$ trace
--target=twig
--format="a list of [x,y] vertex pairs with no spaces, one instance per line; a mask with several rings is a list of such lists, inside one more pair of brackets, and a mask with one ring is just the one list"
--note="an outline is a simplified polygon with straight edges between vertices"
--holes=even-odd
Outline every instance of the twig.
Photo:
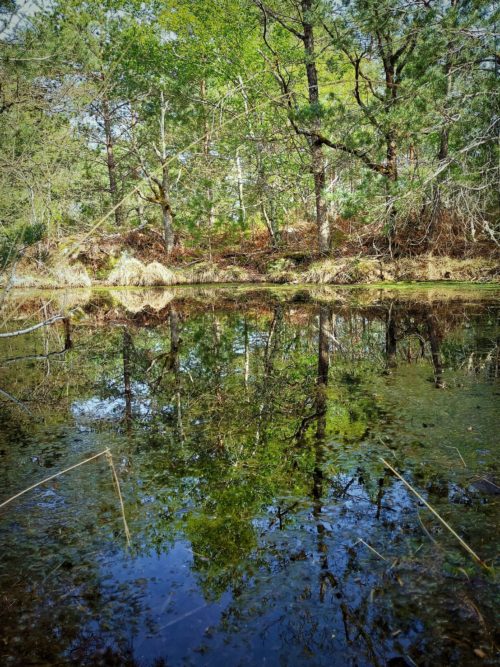
[[64,354],[68,351],[68,348],[64,348],[64,349],[47,353],[48,354],[42,354],[24,355],[2,359],[0,359],[0,365],[4,365],[20,361],[37,360],[46,360],[53,356],[58,356]]
[[459,451],[457,447],[444,445],[444,447],[448,448],[453,449],[457,452],[461,460],[464,467],[467,468],[467,466],[460,451]]
[[201,610],[208,606],[206,603],[195,608],[190,611],[183,614],[164,625],[159,628],[159,630],[163,630],[179,622]]
[[431,505],[399,474],[382,456],[380,459],[386,467],[388,467],[404,484],[438,519],[452,534],[459,542],[462,546],[479,564],[488,569],[490,569],[472,549]]

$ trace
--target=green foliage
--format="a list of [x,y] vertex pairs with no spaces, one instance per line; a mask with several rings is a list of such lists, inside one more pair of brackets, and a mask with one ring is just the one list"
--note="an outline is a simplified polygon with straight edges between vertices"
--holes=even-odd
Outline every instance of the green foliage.
[[17,257],[19,250],[26,246],[34,245],[40,241],[45,237],[47,231],[45,223],[36,223],[25,226],[17,226],[6,229],[0,236],[0,266],[4,268]]
[[[103,661],[100,642],[125,645],[132,632],[137,656],[164,639],[166,628],[207,609],[215,614],[210,622],[188,623],[169,643],[191,658],[197,632],[209,641],[235,645],[248,657],[249,643],[257,640],[260,652],[275,651],[277,635],[266,633],[277,618],[292,619],[300,637],[286,633],[286,644],[303,651],[302,637],[331,636],[333,627],[348,651],[343,608],[359,617],[379,658],[386,663],[393,655],[393,643],[387,648],[387,625],[397,627],[415,656],[425,636],[437,647],[436,623],[447,631],[433,664],[444,664],[452,628],[463,640],[465,627],[456,628],[456,609],[478,578],[481,595],[474,603],[485,619],[491,616],[495,593],[490,581],[394,476],[386,473],[380,459],[384,455],[488,562],[497,554],[492,538],[497,512],[492,496],[479,492],[476,485],[490,476],[495,480],[496,395],[498,312],[492,290],[473,290],[468,304],[454,289],[446,301],[432,299],[430,291],[168,290],[82,291],[14,298],[9,307],[15,312],[37,313],[41,307],[78,308],[78,318],[72,318],[72,347],[59,354],[65,333],[58,326],[2,341],[2,385],[34,413],[26,415],[16,402],[4,400],[0,407],[1,475],[4,497],[109,447],[112,450],[132,537],[132,549],[126,547],[114,482],[104,458],[93,461],[3,507],[0,557],[3,595],[9,605],[15,599],[2,628],[5,651],[20,664],[28,660],[56,664],[78,648],[87,664]],[[460,661],[489,634],[481,621],[470,625],[465,636],[472,640],[452,647]],[[447,389],[436,389],[433,379],[437,354],[441,358]],[[31,629],[22,643],[18,634],[29,622]],[[415,607],[423,627],[415,634]],[[45,638],[56,620],[58,632]],[[324,660],[338,654],[338,642]],[[392,329],[395,349],[387,349]]]
[[[316,214],[311,169],[311,132],[321,131],[324,158],[325,198],[332,223],[337,215],[351,220],[357,233],[366,223],[377,222],[382,230],[419,218],[431,230],[441,210],[461,221],[464,236],[469,228],[494,236],[499,204],[495,187],[498,176],[496,90],[498,83],[493,28],[496,18],[494,3],[406,3],[401,0],[349,0],[340,4],[314,0],[306,17],[291,0],[256,3],[249,0],[174,0],[168,3],[111,0],[106,3],[57,0],[1,39],[0,147],[5,158],[1,165],[0,218],[4,236],[12,238],[17,227],[44,225],[50,240],[84,231],[113,206],[118,210],[99,223],[100,229],[120,231],[150,223],[162,229],[162,204],[169,203],[176,235],[209,246],[215,232],[244,233],[249,227],[270,225],[277,238],[280,229],[297,220],[312,220]],[[306,55],[300,32],[309,20],[316,44],[314,53]],[[310,101],[306,67],[315,66],[319,102]]]

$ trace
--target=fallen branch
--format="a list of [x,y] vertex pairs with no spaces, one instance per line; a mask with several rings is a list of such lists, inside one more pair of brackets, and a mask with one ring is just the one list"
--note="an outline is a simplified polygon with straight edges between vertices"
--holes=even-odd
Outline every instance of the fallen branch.
[[50,325],[60,320],[64,320],[66,318],[61,315],[56,315],[43,322],[37,324],[25,329],[11,332],[0,333],[0,338],[6,338],[13,337],[26,334],[36,330],[42,327]]
[[130,533],[126,519],[125,510],[119,479],[117,475],[116,470],[112,456],[111,452],[108,448],[105,452],[108,462],[112,471],[113,478],[115,485],[116,490],[120,504],[125,533],[127,541],[129,547],[131,543],[131,538]]

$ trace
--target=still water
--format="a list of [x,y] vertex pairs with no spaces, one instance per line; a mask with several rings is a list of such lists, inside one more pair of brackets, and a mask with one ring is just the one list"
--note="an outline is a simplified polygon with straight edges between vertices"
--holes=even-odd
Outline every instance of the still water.
[[[123,665],[152,667],[198,665],[356,666],[497,665],[495,618],[499,595],[493,568],[498,544],[498,433],[500,292],[490,289],[391,290],[227,288],[204,289],[87,291],[11,294],[2,311],[3,331],[21,329],[63,311],[69,319],[21,336],[0,340],[0,503],[28,486],[109,449],[123,499],[123,514],[109,456],[104,455],[49,481],[0,509],[0,664],[5,665]],[[480,565],[383,461],[387,462],[452,526],[484,563]]]

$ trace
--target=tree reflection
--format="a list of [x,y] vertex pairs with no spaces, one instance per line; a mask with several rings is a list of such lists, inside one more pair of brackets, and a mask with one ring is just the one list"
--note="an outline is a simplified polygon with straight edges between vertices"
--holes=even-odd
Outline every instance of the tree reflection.
[[330,572],[328,564],[328,549],[324,539],[326,530],[322,517],[322,500],[324,477],[323,470],[327,415],[327,393],[330,358],[330,340],[332,333],[331,327],[332,321],[332,309],[328,306],[321,306],[319,315],[317,379],[316,400],[316,428],[314,448],[315,456],[312,493],[313,499],[313,514],[316,526],[317,538],[317,548],[321,566],[319,600],[323,602],[328,583],[335,587],[336,583],[334,575]]
[[[481,313],[453,305],[402,303],[395,299],[357,307],[341,302],[288,301],[280,295],[277,299],[198,307],[171,299],[160,313],[138,312],[122,321],[123,327],[74,327],[65,359],[80,371],[68,386],[68,367],[54,365],[48,378],[31,358],[23,374],[13,370],[17,360],[2,369],[24,401],[37,386],[56,398],[68,387],[69,414],[58,399],[44,403],[45,430],[25,432],[20,443],[16,409],[7,404],[1,406],[2,449],[15,452],[2,472],[3,488],[17,490],[34,471],[25,467],[53,430],[49,460],[64,463],[66,455],[112,444],[118,460],[134,457],[134,469],[120,468],[128,518],[135,540],[133,553],[110,587],[106,577],[120,558],[119,521],[111,488],[90,470],[84,487],[68,478],[64,503],[68,518],[54,526],[60,506],[47,511],[41,499],[31,533],[29,516],[12,533],[12,518],[6,518],[0,538],[14,552],[0,561],[11,574],[15,560],[34,562],[33,579],[37,585],[55,566],[65,587],[52,589],[62,639],[42,659],[54,663],[77,644],[76,660],[92,665],[91,643],[78,636],[78,604],[99,639],[94,648],[101,657],[114,636],[124,641],[110,653],[110,660],[128,660],[126,623],[138,619],[140,640],[146,644],[177,618],[203,605],[225,610],[215,615],[210,632],[227,664],[236,664],[260,641],[267,651],[278,651],[287,664],[410,664],[429,654],[435,664],[451,663],[448,643],[434,641],[434,619],[453,638],[454,610],[472,586],[460,572],[468,567],[442,534],[431,533],[445,548],[439,550],[423,535],[413,501],[393,477],[384,474],[380,456],[390,455],[424,493],[433,494],[439,483],[445,491],[436,498],[452,522],[458,519],[479,540],[481,521],[491,521],[491,504],[481,503],[465,488],[477,443],[465,455],[470,468],[450,466],[449,450],[439,449],[437,438],[423,435],[421,414],[448,400],[452,392],[436,392],[427,380],[431,372],[436,386],[443,386],[444,367],[484,389],[480,368],[494,368],[497,359]],[[48,621],[42,598],[31,600],[3,578],[4,595],[23,604],[33,622],[34,644]],[[475,646],[487,646],[487,631],[472,622],[455,654],[468,663]],[[204,643],[199,649],[187,641],[174,665],[188,657],[199,664],[216,659]],[[187,550],[189,558],[166,569],[153,564],[178,549]],[[77,569],[83,543],[98,556],[93,568]],[[5,631],[13,639],[24,621],[16,614]],[[463,439],[466,418],[457,412],[453,426]],[[455,401],[478,401],[456,385]],[[159,590],[172,597],[172,607],[157,598]],[[472,601],[481,612],[491,597]],[[68,593],[79,585],[87,597]],[[87,504],[77,503],[83,487]],[[40,657],[29,642],[30,657]],[[55,559],[43,562],[48,549]],[[59,490],[49,489],[49,501]],[[461,501],[448,502],[452,493]],[[143,583],[151,576],[151,589]]]
[[123,332],[123,344],[122,348],[123,368],[123,381],[125,405],[125,422],[127,430],[130,430],[132,419],[132,398],[131,375],[131,357],[133,345],[131,335],[128,329],[124,327]]

